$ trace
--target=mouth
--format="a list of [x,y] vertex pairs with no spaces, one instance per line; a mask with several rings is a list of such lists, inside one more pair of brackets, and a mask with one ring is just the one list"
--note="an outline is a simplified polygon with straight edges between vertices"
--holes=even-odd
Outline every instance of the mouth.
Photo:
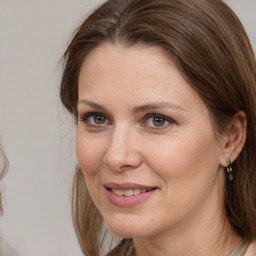
[[108,197],[112,203],[116,205],[123,206],[131,206],[143,201],[150,197],[153,192],[159,188],[155,187],[141,185],[129,183],[122,184],[112,183],[111,183],[104,184],[105,188],[106,188]]
[[141,189],[130,189],[126,190],[114,189],[110,189],[115,195],[119,196],[123,196],[127,197],[139,195],[139,194],[148,192],[151,190]]

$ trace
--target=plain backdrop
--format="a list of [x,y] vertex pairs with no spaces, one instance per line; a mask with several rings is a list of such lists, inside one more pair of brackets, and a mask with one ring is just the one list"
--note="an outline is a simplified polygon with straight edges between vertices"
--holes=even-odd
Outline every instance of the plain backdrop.
[[[76,161],[74,144],[75,126],[69,116],[63,109],[59,101],[58,94],[59,82],[61,71],[60,59],[73,31],[80,22],[101,1],[75,0],[0,0],[0,132],[6,153],[10,162],[10,168],[2,186],[5,212],[0,221],[0,232],[7,241],[23,256],[82,256],[76,237],[71,220],[70,201],[72,176]],[[256,50],[256,0],[226,0],[242,21],[247,31],[253,46]]]

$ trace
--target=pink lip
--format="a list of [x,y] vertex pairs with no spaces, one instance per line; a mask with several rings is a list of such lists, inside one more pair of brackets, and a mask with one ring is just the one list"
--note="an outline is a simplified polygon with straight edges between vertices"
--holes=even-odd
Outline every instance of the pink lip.
[[[151,196],[157,189],[157,187],[154,187],[136,184],[130,183],[125,183],[121,184],[115,183],[106,183],[104,185],[106,189],[107,198],[113,205],[121,207],[130,207],[134,206],[143,202]],[[127,190],[130,189],[144,189],[148,191],[137,195],[131,196],[119,196],[113,193],[111,189]]]
[[127,190],[130,189],[141,189],[152,190],[156,188],[157,188],[157,187],[142,185],[134,183],[121,183],[123,184],[115,183],[105,183],[104,185],[106,188],[113,189]]

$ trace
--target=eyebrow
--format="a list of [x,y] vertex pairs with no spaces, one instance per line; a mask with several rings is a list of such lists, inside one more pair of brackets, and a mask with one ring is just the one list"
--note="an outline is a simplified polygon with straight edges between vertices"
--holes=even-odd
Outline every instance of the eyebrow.
[[91,106],[92,108],[96,108],[102,110],[106,110],[106,108],[104,106],[93,102],[85,99],[80,100],[78,101],[78,105],[81,104],[85,104]]
[[185,109],[178,105],[173,104],[168,102],[162,102],[160,103],[156,103],[143,105],[141,106],[135,107],[135,112],[143,112],[155,110],[163,108],[169,108],[185,111]]
[[[163,108],[170,108],[178,110],[185,111],[185,109],[178,105],[173,104],[168,102],[159,102],[161,103],[156,103],[148,104],[140,106],[134,107],[134,112],[137,113],[149,111],[151,111]],[[84,99],[78,101],[78,105],[81,104],[85,104],[92,107],[92,108],[96,108],[100,110],[107,110],[107,108],[103,105]]]

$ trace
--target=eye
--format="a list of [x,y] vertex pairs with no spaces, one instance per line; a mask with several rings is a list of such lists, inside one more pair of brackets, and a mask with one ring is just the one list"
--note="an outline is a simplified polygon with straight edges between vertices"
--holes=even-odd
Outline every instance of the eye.
[[107,117],[107,116],[102,113],[94,112],[89,112],[91,113],[87,113],[80,116],[79,120],[84,122],[89,126],[96,127],[100,127],[105,126],[105,125],[110,123]]
[[160,114],[151,113],[146,115],[142,124],[144,126],[146,126],[152,129],[162,129],[167,127],[173,123],[175,122],[170,118]]
[[106,120],[105,116],[103,116],[98,114],[93,116],[92,116],[88,118],[88,120],[90,123],[94,123],[93,122],[98,125],[103,124],[104,124]]
[[166,124],[166,120],[162,117],[155,117],[151,118],[153,120],[151,121],[154,126],[159,127],[164,126]]

